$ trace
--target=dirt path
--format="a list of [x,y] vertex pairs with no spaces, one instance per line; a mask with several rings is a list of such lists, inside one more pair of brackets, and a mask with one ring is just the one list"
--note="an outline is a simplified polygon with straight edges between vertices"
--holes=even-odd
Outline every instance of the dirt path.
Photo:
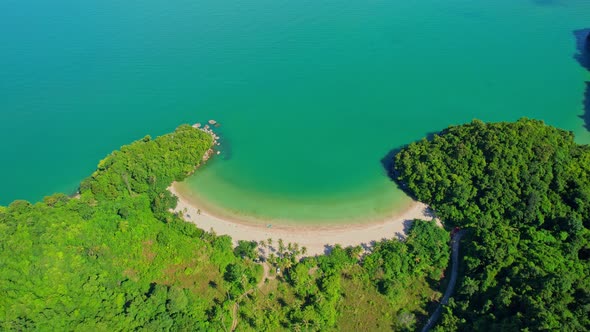
[[265,262],[266,263],[262,263],[263,271],[263,275],[260,281],[257,285],[257,289],[261,289],[267,279],[271,280],[272,279],[270,276],[270,269],[269,264]]
[[230,331],[234,332],[236,328],[238,323],[238,317],[239,303],[242,299],[245,295],[246,296],[254,291],[254,289],[250,289],[241,295],[236,301],[233,307],[232,312],[232,324],[230,328]]
[[239,302],[246,296],[257,290],[261,289],[264,285],[266,279],[273,279],[275,278],[270,276],[270,268],[269,264],[265,262],[261,264],[263,268],[263,275],[260,281],[256,286],[256,287],[249,290],[243,293],[236,301],[233,307],[232,312],[232,324],[230,330],[233,332],[237,328],[238,320]]
[[460,239],[464,234],[463,230],[456,233],[453,238],[451,243],[452,253],[452,263],[450,280],[444,295],[440,302],[438,307],[433,314],[429,319],[427,323],[422,330],[422,332],[426,332],[430,330],[434,325],[438,319],[442,311],[443,306],[448,304],[448,302],[454,290],[456,284],[458,272],[459,258]]

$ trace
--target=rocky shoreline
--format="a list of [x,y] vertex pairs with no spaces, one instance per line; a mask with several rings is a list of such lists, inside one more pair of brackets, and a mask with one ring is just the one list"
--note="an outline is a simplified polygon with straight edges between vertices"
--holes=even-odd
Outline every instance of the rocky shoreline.
[[196,123],[191,126],[194,128],[200,130],[210,135],[213,139],[212,147],[206,151],[201,161],[205,162],[209,160],[212,156],[222,154],[218,147],[222,146],[221,145],[220,140],[220,136],[213,131],[213,127],[218,128],[221,126],[216,120],[210,119],[207,124],[203,126],[201,123]]

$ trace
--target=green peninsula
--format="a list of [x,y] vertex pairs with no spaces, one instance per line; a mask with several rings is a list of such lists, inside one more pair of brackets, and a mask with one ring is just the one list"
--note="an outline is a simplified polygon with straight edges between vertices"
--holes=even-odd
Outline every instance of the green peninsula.
[[[435,329],[442,331],[463,330],[590,330],[590,261],[590,148],[575,143],[572,134],[525,118],[515,123],[486,124],[479,121],[446,129],[437,135],[405,147],[395,157],[392,171],[398,184],[420,200],[429,204],[445,225],[446,230],[429,221],[414,221],[403,241],[395,239],[395,234],[382,235],[391,239],[375,242],[371,248],[334,246],[327,255],[302,258],[302,247],[280,241],[241,242],[235,249],[230,238],[197,227],[171,211],[177,200],[166,189],[174,181],[180,181],[193,171],[213,142],[210,135],[184,124],[173,133],[153,139],[146,137],[116,151],[100,162],[95,173],[81,183],[79,197],[56,194],[36,203],[15,201],[0,211],[0,330],[97,330],[246,331],[415,330],[421,328],[436,307],[448,280],[450,229],[459,225],[464,231],[457,288]],[[258,248],[271,248],[273,253],[260,263]]]

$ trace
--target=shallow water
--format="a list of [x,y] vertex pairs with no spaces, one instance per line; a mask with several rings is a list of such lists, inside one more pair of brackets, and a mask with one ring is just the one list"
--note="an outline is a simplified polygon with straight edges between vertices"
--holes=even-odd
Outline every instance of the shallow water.
[[423,1],[419,3],[392,1],[180,1],[173,5],[164,1],[122,2],[110,0],[88,1],[0,1],[0,94],[0,139],[4,147],[0,159],[0,204],[19,198],[35,200],[56,191],[73,192],[80,180],[91,173],[98,161],[112,150],[146,134],[158,135],[172,130],[179,124],[218,119],[223,140],[222,154],[185,183],[195,197],[227,212],[243,216],[296,221],[370,219],[381,218],[406,205],[409,199],[388,179],[381,161],[390,151],[447,126],[477,118],[486,121],[514,120],[524,116],[542,119],[548,123],[577,133],[579,142],[590,142],[582,118],[585,81],[590,80],[590,74],[575,60],[576,40],[572,31],[590,27],[590,0]]

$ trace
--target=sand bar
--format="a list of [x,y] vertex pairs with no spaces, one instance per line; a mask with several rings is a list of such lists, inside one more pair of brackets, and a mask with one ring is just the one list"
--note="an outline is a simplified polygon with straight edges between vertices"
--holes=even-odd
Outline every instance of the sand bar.
[[286,243],[296,243],[307,248],[307,254],[312,256],[324,254],[329,247],[338,244],[344,246],[369,245],[374,241],[385,239],[398,238],[404,235],[412,220],[416,219],[431,220],[432,218],[427,205],[420,202],[414,201],[405,209],[398,214],[384,220],[372,223],[354,224],[347,224],[331,226],[312,226],[306,225],[298,226],[275,224],[270,227],[264,224],[253,223],[215,215],[199,206],[193,201],[184,196],[173,184],[168,190],[179,198],[177,207],[175,211],[183,213],[185,220],[195,223],[198,227],[207,231],[213,229],[217,235],[230,235],[236,245],[238,240],[261,241],[271,238],[275,241],[281,239]]

